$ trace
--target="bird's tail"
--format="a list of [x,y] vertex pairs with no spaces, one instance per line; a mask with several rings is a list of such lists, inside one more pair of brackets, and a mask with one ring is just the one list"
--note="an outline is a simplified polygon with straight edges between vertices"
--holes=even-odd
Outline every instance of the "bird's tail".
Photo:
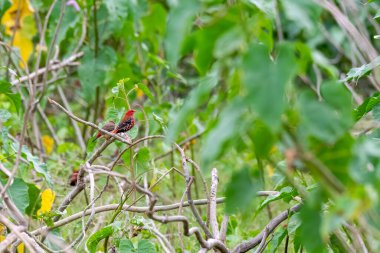
[[102,132],[98,132],[97,136],[95,138],[92,142],[94,142],[99,138],[100,138],[102,134],[100,133]]

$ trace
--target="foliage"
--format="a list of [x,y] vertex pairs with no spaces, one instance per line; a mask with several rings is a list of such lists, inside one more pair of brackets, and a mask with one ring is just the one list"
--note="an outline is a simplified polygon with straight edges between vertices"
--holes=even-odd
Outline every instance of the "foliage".
[[[206,0],[167,1],[131,0],[83,1],[0,0],[1,35],[0,64],[0,209],[5,208],[0,217],[29,232],[53,251],[63,250],[68,244],[76,252],[196,252],[205,245],[192,228],[199,227],[202,239],[217,222],[226,225],[226,239],[219,242],[229,250],[214,247],[214,251],[231,252],[252,242],[247,250],[274,252],[379,252],[380,145],[379,140],[380,78],[379,63],[380,5],[375,1],[354,1],[250,0],[234,1]],[[118,124],[127,109],[135,109],[136,126],[118,139],[94,138],[99,128],[111,120]],[[190,208],[182,202],[210,198],[210,194],[220,198],[214,216],[208,203]],[[12,227],[0,224],[0,251],[13,246],[4,244],[13,234]],[[267,228],[278,221],[281,220],[260,243]],[[211,171],[217,167],[219,181],[212,180]],[[184,218],[191,233],[181,226]],[[18,247],[30,247],[30,242]],[[28,222],[20,222],[20,215]]]

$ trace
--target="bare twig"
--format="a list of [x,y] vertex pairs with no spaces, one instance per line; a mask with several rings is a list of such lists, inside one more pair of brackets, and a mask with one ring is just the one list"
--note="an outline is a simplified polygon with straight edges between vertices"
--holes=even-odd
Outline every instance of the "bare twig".
[[282,222],[286,220],[291,213],[298,212],[302,206],[301,204],[298,204],[287,210],[281,213],[270,221],[267,225],[265,229],[259,234],[253,238],[243,242],[237,245],[232,251],[233,253],[246,252],[258,245],[260,244],[260,243],[263,239],[265,234],[265,230],[269,230],[268,231],[267,235],[271,234]]
[[217,190],[218,180],[217,169],[215,168],[213,168],[211,174],[211,182],[210,201],[210,225],[212,230],[213,236],[213,238],[219,238],[219,228],[217,219],[216,202]]
[[[70,117],[77,139],[79,145],[83,152],[86,150],[86,146],[81,134],[79,127],[76,121],[71,117]],[[58,87],[58,91],[62,101],[67,111],[71,113],[70,106],[62,89],[59,85]],[[49,101],[51,104],[50,100]]]
[[225,215],[224,214],[223,219],[221,225],[219,236],[219,240],[223,242],[225,242],[226,238],[227,230],[228,226],[229,216]]
[[[43,252],[41,248],[30,238],[23,232],[21,231],[25,230],[25,227],[19,227],[14,224],[7,219],[7,218],[0,214],[0,222],[10,229],[24,244],[30,252],[34,253]],[[0,252],[4,252],[6,248],[2,248],[7,245],[3,244],[0,244]]]
[[[53,71],[69,66],[76,66],[79,64],[74,61],[76,60],[81,57],[82,57],[84,53],[83,52],[79,52],[79,53],[73,55],[59,63],[51,65],[49,69],[49,71]],[[38,70],[27,75],[21,77],[16,80],[12,81],[12,85],[16,85],[24,82],[37,76],[44,74],[48,70],[44,67],[45,68],[38,69]]]
[[[49,230],[60,227],[82,218],[83,215],[87,216],[91,214],[92,210],[85,210],[87,211],[82,211],[60,220],[54,223],[54,225],[50,227],[45,226],[33,231],[32,234],[39,235]],[[174,203],[176,204],[166,205],[161,206],[159,205],[155,206],[152,211],[155,212],[161,212],[173,210],[180,208],[180,203]],[[122,206],[122,210],[131,212],[140,213],[144,213],[149,211],[150,206],[143,207],[139,207],[127,205]],[[113,211],[118,208],[119,204],[108,204],[110,205],[99,206],[94,209],[95,214],[104,212]],[[203,205],[207,204],[208,200],[206,199],[201,199],[199,200],[193,200],[194,205]],[[219,204],[224,202],[224,198],[218,198],[217,203]],[[183,207],[189,207],[189,201],[183,202]]]
[[[201,133],[198,133],[194,135],[187,138],[179,143],[178,145],[181,146],[185,145],[185,144],[190,142],[195,139],[199,138],[204,132],[199,132]],[[174,151],[174,148],[169,151],[155,158],[154,157],[154,161],[157,161],[165,157],[170,154]]]

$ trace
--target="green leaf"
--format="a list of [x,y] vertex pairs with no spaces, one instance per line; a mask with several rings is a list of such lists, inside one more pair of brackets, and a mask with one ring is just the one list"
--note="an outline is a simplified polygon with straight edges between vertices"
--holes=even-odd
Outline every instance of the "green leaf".
[[278,130],[281,122],[281,116],[285,108],[285,85],[290,82],[294,76],[296,68],[296,63],[293,51],[289,44],[281,44],[279,47],[278,57],[276,62],[272,62],[269,57],[269,53],[267,48],[258,44],[252,44],[249,49],[243,60],[243,65],[244,77],[243,82],[248,92],[248,97],[251,101],[251,107],[258,115],[259,119],[268,125],[273,130]]
[[248,167],[234,173],[231,178],[226,188],[225,194],[226,198],[226,212],[230,214],[235,213],[238,211],[242,211],[246,209],[251,201],[255,198],[258,187],[256,184],[254,184],[250,174]]
[[29,189],[28,184],[23,181],[23,180],[19,178],[15,178],[13,182],[9,187],[7,190],[7,193],[10,198],[14,203],[19,210],[23,213],[25,213],[26,209],[28,206],[30,201],[29,196]]
[[[22,146],[22,150],[21,151],[24,156],[25,156],[26,160],[32,164],[36,172],[44,177],[46,181],[49,185],[52,185],[52,180],[47,168],[46,164],[42,162],[35,156],[31,153],[27,147],[28,146]],[[18,144],[14,143],[13,142],[11,148],[12,146],[13,151],[17,153],[19,146],[18,148]]]
[[295,234],[296,230],[298,229],[301,224],[301,222],[300,213],[294,213],[290,218],[288,222],[287,231],[288,229],[288,234],[291,235]]
[[136,251],[131,240],[127,239],[121,239],[119,243],[118,249],[118,253],[135,253]]
[[275,6],[275,1],[273,0],[250,0],[249,2],[253,4],[259,9],[263,12],[267,14],[269,16],[274,17],[274,11],[276,7]]
[[299,99],[301,116],[301,130],[308,136],[313,136],[321,140],[329,143],[333,143],[338,139],[352,126],[353,122],[351,95],[345,88],[343,85],[337,82],[329,82],[322,85],[322,95],[325,99],[325,101],[317,101],[316,97],[310,92],[304,92]]
[[368,75],[369,73],[380,65],[380,56],[377,56],[372,62],[368,64],[365,64],[357,68],[353,68],[347,73],[347,77],[343,80],[346,82],[348,82],[352,80],[357,80],[363,77]]
[[154,121],[156,121],[160,125],[164,132],[165,133],[167,133],[168,129],[164,121],[161,117],[154,113],[152,113],[152,114]]
[[232,144],[237,142],[239,135],[248,124],[242,120],[242,115],[244,111],[242,110],[244,103],[241,99],[236,99],[229,104],[221,113],[217,125],[207,134],[206,139],[203,146],[201,150],[201,166],[203,170],[208,170],[209,165],[222,155],[229,148],[233,146]]
[[108,0],[104,2],[107,8],[109,14],[109,18],[114,21],[117,20],[121,21],[122,22],[125,17],[126,19],[128,12],[128,0]]
[[138,243],[137,253],[155,253],[156,251],[154,246],[150,241],[146,240],[140,240]]
[[40,193],[41,192],[39,188],[36,185],[32,184],[26,184],[28,185],[29,203],[29,204],[25,210],[25,213],[29,215],[30,216],[34,216],[41,206]]
[[282,188],[279,193],[274,195],[270,195],[262,202],[257,211],[258,212],[260,211],[266,206],[270,203],[277,200],[281,199],[285,199],[285,201],[289,202],[295,195],[296,197],[296,193],[295,189],[289,186]]
[[274,233],[273,238],[270,243],[270,253],[279,252],[277,251],[283,240],[286,236],[287,234],[287,230],[285,228],[281,227]]
[[194,57],[195,65],[199,73],[203,76],[207,73],[214,59],[213,55],[214,49],[215,44],[221,34],[222,34],[228,29],[234,26],[234,23],[230,21],[228,16],[215,23],[213,23],[208,26],[206,26],[202,29],[198,30],[194,32],[194,39],[195,41],[193,51],[194,49]]
[[138,130],[139,130],[137,125],[136,125],[126,133],[128,134],[128,135],[132,140],[136,138],[138,134]]
[[334,145],[330,145],[322,141],[318,141],[314,140],[310,141],[310,149],[321,162],[328,167],[341,182],[347,185],[351,185],[352,182],[350,177],[347,176],[349,165],[354,155],[353,148],[355,141],[351,134],[347,133],[340,138],[335,141]]
[[308,202],[305,203],[300,212],[300,218],[302,222],[298,229],[300,233],[296,232],[300,237],[300,239],[307,251],[313,253],[324,252],[324,244],[321,235],[320,231],[322,223],[321,210],[322,201],[319,189],[317,191],[312,193],[309,197]]
[[178,136],[179,132],[184,130],[185,126],[188,126],[188,121],[190,118],[193,119],[194,112],[201,104],[206,102],[209,98],[211,94],[211,90],[218,84],[218,77],[216,73],[212,73],[201,79],[200,83],[196,88],[192,90],[188,98],[183,106],[180,111],[175,114],[175,119],[170,122],[168,134],[169,139],[176,140],[177,136]]
[[114,233],[115,229],[115,228],[114,224],[112,224],[102,228],[91,235],[88,239],[86,243],[86,246],[90,253],[95,253],[98,243],[103,239],[110,236]]
[[148,87],[142,83],[137,83],[138,88],[142,90],[147,97],[153,102],[154,102],[154,98]]
[[243,32],[241,27],[237,26],[236,26],[221,35],[216,42],[214,50],[214,54],[215,58],[222,58],[227,56],[233,53],[241,50],[244,48],[245,42],[244,32]]
[[78,69],[78,72],[81,83],[82,93],[85,99],[89,102],[91,102],[95,99],[96,89],[97,86],[102,87],[104,84],[106,77],[106,73],[110,71],[114,64],[116,59],[116,55],[113,49],[109,47],[102,47],[102,50],[99,50],[99,53],[97,57],[95,57],[94,52],[88,49],[84,50],[85,54]]
[[150,152],[148,148],[146,147],[142,147],[138,152],[135,158],[136,160],[137,166],[137,168],[141,174],[142,171],[146,171],[149,167],[150,156]]
[[[37,157],[32,154],[26,146],[23,146],[22,149],[22,154],[24,154],[25,155],[27,160],[32,163],[33,167],[36,171],[36,172],[44,177],[46,181],[49,185],[52,185],[52,180],[47,168],[46,164],[40,161]],[[16,144],[13,144],[12,147],[15,152],[17,152],[18,148]]]
[[265,158],[269,153],[274,143],[275,137],[272,133],[270,129],[262,122],[258,120],[254,123],[252,132],[250,135],[254,144],[255,148],[255,154],[260,158]]
[[13,86],[8,81],[0,79],[0,94],[4,94],[12,101],[15,106],[17,112],[19,112],[20,107],[21,105],[21,98],[20,94],[16,93],[13,92],[11,88]]
[[180,57],[180,52],[182,43],[186,35],[190,29],[192,25],[193,20],[196,14],[200,8],[200,3],[196,0],[187,0],[185,1],[177,1],[175,6],[171,10],[169,14],[168,19],[165,41],[165,47],[166,57],[171,66],[175,67]]
[[380,94],[378,91],[371,96],[365,99],[363,103],[357,107],[354,111],[354,116],[356,121],[360,120],[364,115],[371,111],[374,107],[380,103]]
[[318,5],[312,1],[296,0],[281,0],[281,4],[284,10],[284,13],[287,19],[292,21],[291,25],[292,27],[292,32],[303,30],[307,31],[309,34],[313,34],[317,31],[318,27],[319,18],[322,12],[322,8]]

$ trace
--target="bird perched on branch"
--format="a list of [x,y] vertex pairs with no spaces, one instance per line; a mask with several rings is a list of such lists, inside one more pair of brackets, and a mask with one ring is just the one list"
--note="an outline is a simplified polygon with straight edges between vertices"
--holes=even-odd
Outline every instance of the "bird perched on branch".
[[[106,123],[102,128],[104,130],[109,131],[107,132],[112,132],[115,128],[115,123],[114,121],[110,121]],[[103,133],[104,132],[99,131],[96,136],[96,137],[93,141],[93,142],[95,141],[99,138],[104,135],[104,138],[109,139],[110,137],[110,136]]]
[[135,123],[134,114],[136,111],[132,109],[127,111],[117,126],[116,129],[114,129],[112,133],[121,133],[126,132],[133,128],[133,127]]

